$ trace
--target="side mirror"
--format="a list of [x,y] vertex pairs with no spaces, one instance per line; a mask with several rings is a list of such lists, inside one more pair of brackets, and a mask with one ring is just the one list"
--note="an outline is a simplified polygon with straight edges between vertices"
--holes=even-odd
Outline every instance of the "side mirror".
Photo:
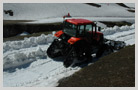
[[98,31],[101,31],[101,27],[98,27]]

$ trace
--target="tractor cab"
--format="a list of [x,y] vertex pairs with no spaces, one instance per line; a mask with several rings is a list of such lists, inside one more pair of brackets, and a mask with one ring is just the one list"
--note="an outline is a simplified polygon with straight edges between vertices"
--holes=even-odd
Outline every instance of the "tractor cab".
[[100,31],[100,27],[96,27],[98,26],[93,22],[85,19],[68,19],[64,21],[64,25],[63,32],[71,36],[76,37],[82,37],[86,36],[88,32],[90,33],[94,33],[92,34],[94,35],[98,34],[95,32]]
[[95,39],[96,40],[100,40],[100,38],[104,35],[101,33],[97,31],[100,31],[101,28],[99,27],[93,22],[89,20],[83,19],[67,19],[63,22],[64,24],[63,32],[68,35],[72,37],[81,38],[87,38],[89,40]]

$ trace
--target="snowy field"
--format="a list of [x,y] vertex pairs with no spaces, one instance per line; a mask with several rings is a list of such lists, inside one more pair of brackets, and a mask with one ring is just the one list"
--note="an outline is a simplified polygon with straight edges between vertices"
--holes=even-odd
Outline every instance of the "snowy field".
[[114,3],[107,4],[101,3],[97,3],[97,4],[102,6],[98,8],[96,7],[81,3],[52,3],[34,4],[22,4],[24,3],[18,4],[11,4],[5,3],[3,7],[4,10],[12,10],[13,12],[13,16],[11,16],[8,14],[3,13],[3,19],[6,20],[36,20],[34,21],[27,22],[25,23],[32,24],[37,24],[48,23],[63,22],[63,16],[68,14],[69,12],[73,19],[74,18],[82,18],[94,21],[125,21],[129,22],[134,23],[135,15],[136,14],[128,11],[126,10],[130,9],[128,10],[134,10],[135,4],[133,3],[124,3],[131,8],[125,8],[121,6]]
[[[13,16],[9,16],[9,14],[7,14],[3,13],[4,19],[5,20],[38,20],[51,18],[62,17],[67,14],[70,13],[71,16],[76,17],[130,17],[135,16],[135,14],[127,11],[128,9],[129,8],[125,8],[114,3],[107,4],[101,3],[97,3],[97,4],[102,6],[98,8],[96,7],[81,3],[49,3],[31,4],[21,3],[15,4],[17,3],[5,3],[3,7],[4,10],[12,10],[13,12]],[[130,5],[134,7],[136,6],[133,4],[129,4]]]
[[[126,3],[124,4],[131,8],[126,8],[121,6],[114,3],[107,4],[105,3],[97,3],[97,4],[102,6],[98,8],[96,7],[81,3],[51,3],[35,4],[17,3],[6,3],[3,5],[3,9],[6,10],[12,10],[13,12],[13,16],[8,15],[10,14],[3,13],[3,19],[6,20],[30,20],[26,22],[21,22],[19,23],[26,24],[39,24],[56,23],[63,22],[63,16],[68,14],[69,12],[72,17],[70,18],[80,18],[87,19],[93,21],[102,21],[115,22],[124,21],[132,23],[135,23],[135,13],[130,12],[127,10],[135,10],[135,4],[133,3]],[[107,27],[106,26],[106,25],[99,23],[97,24],[103,28]]]
[[[16,87],[27,86],[54,86],[58,85],[57,81],[64,77],[66,77],[81,69],[80,67],[74,67],[66,68],[64,67],[62,62],[55,61],[50,58],[46,55],[46,51],[49,46],[53,40],[54,38],[53,34],[46,35],[42,34],[41,36],[35,37],[25,38],[24,40],[18,41],[8,41],[4,43],[3,44],[3,57],[4,79],[3,77],[4,83],[3,81],[4,86],[12,86]],[[121,27],[115,26],[112,28],[106,28],[101,31],[102,32],[104,33],[105,37],[113,40],[120,40],[125,42],[127,46],[128,45],[132,45],[135,44],[135,24],[131,25],[133,26],[123,26]]]
[[[46,51],[50,44],[51,44],[55,37],[52,35],[56,32],[51,33],[53,34],[46,35],[42,34],[41,36],[35,37],[25,38],[24,40],[18,41],[8,41],[3,43],[3,70],[4,68],[3,75],[3,86],[6,87],[42,87],[50,87],[57,86],[59,80],[65,77],[67,77],[71,75],[75,72],[81,69],[80,67],[72,67],[66,68],[63,66],[63,62],[53,60],[47,56]],[[95,21],[113,21],[111,22],[120,21],[125,21],[133,23],[132,26],[123,26],[121,27],[115,26],[111,28],[104,25],[98,22],[99,26],[103,28],[101,32],[106,36],[103,37],[118,41],[119,40],[124,41],[127,45],[131,45],[135,44],[135,13],[129,12],[126,10],[134,10],[135,5],[133,4],[126,4],[128,3],[124,4],[131,7],[129,8],[125,8],[116,4],[112,3],[108,4],[97,3],[102,6],[99,8],[85,4],[79,3],[71,3],[69,4],[65,3],[61,4],[63,3],[55,4],[57,3],[37,4],[28,4],[6,3],[2,6],[4,10],[12,10],[13,12],[13,16],[9,16],[9,14],[7,14],[3,13],[3,19],[6,20],[36,20],[32,22],[28,22],[28,24],[31,23],[37,24],[44,23],[62,22],[63,18],[62,17],[68,13],[70,13],[73,18],[83,18]]]

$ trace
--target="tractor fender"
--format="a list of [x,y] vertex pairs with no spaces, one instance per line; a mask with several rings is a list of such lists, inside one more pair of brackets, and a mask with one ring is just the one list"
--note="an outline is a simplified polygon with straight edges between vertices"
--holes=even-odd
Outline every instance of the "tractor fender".
[[[100,32],[93,32],[93,39],[97,41],[98,41],[103,38],[103,33]],[[97,34],[95,37],[95,33]]]
[[69,43],[72,45],[76,43],[78,41],[83,40],[83,38],[80,38],[72,37],[68,40],[68,44]]
[[103,39],[103,33],[99,32],[95,32],[97,33],[97,36],[96,40],[99,41],[101,39]]
[[60,31],[56,32],[54,36],[59,37],[64,33],[61,29]]

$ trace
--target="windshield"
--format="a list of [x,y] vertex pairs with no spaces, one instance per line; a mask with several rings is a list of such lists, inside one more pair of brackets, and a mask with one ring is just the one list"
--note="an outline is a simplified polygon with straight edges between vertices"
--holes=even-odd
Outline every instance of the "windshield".
[[78,28],[79,28],[78,33],[79,36],[85,36],[86,33],[90,31],[92,31],[92,26],[93,28],[92,24],[87,24],[89,25],[79,25]]
[[66,22],[64,24],[64,33],[65,33],[71,36],[76,36],[77,26],[73,24]]

